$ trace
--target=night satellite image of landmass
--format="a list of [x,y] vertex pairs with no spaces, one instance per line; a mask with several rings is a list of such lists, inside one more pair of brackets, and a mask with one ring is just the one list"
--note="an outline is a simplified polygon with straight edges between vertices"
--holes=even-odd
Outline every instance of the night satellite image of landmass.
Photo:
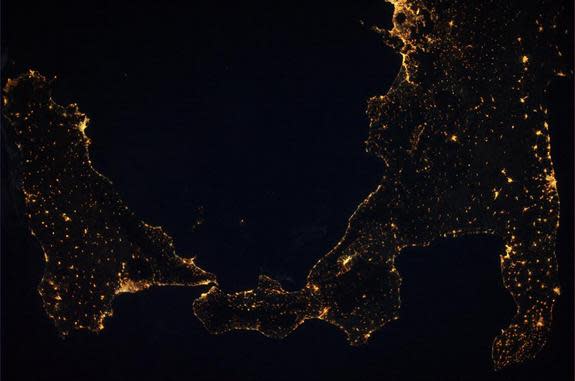
[[2,1],[2,377],[12,380],[224,380],[388,379],[393,380],[573,380],[573,4],[563,1],[364,0],[339,4],[321,1],[312,4],[101,2],[45,4]]

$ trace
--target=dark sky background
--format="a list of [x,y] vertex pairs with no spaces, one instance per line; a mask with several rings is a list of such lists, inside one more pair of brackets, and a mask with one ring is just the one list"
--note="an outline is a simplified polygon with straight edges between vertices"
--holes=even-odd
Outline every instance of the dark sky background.
[[[382,163],[363,151],[368,129],[365,108],[367,97],[386,93],[399,68],[401,58],[359,22],[390,27],[392,6],[376,0],[285,2],[153,1],[52,1],[4,0],[2,4],[2,81],[32,67],[47,76],[57,75],[54,98],[60,105],[76,101],[92,120],[87,133],[93,140],[91,151],[94,167],[111,179],[132,210],[147,223],[163,226],[174,239],[180,256],[197,256],[198,265],[216,274],[225,290],[253,288],[259,273],[270,274],[290,290],[303,286],[308,269],[338,241],[355,206],[378,184]],[[553,151],[562,207],[558,255],[563,292],[555,311],[552,340],[536,360],[498,373],[491,371],[490,348],[493,337],[509,322],[515,306],[502,286],[498,255],[504,246],[498,238],[478,237],[440,241],[428,249],[410,249],[397,259],[403,278],[401,319],[373,335],[369,346],[350,348],[340,330],[321,322],[308,322],[283,341],[268,339],[254,332],[237,332],[211,337],[193,315],[192,302],[203,289],[159,288],[118,298],[102,335],[78,333],[62,341],[42,309],[36,286],[43,272],[40,248],[28,233],[22,215],[23,200],[14,187],[9,142],[2,145],[2,375],[8,380],[283,380],[573,380],[573,96],[571,79],[563,79],[552,86],[550,103]]]

